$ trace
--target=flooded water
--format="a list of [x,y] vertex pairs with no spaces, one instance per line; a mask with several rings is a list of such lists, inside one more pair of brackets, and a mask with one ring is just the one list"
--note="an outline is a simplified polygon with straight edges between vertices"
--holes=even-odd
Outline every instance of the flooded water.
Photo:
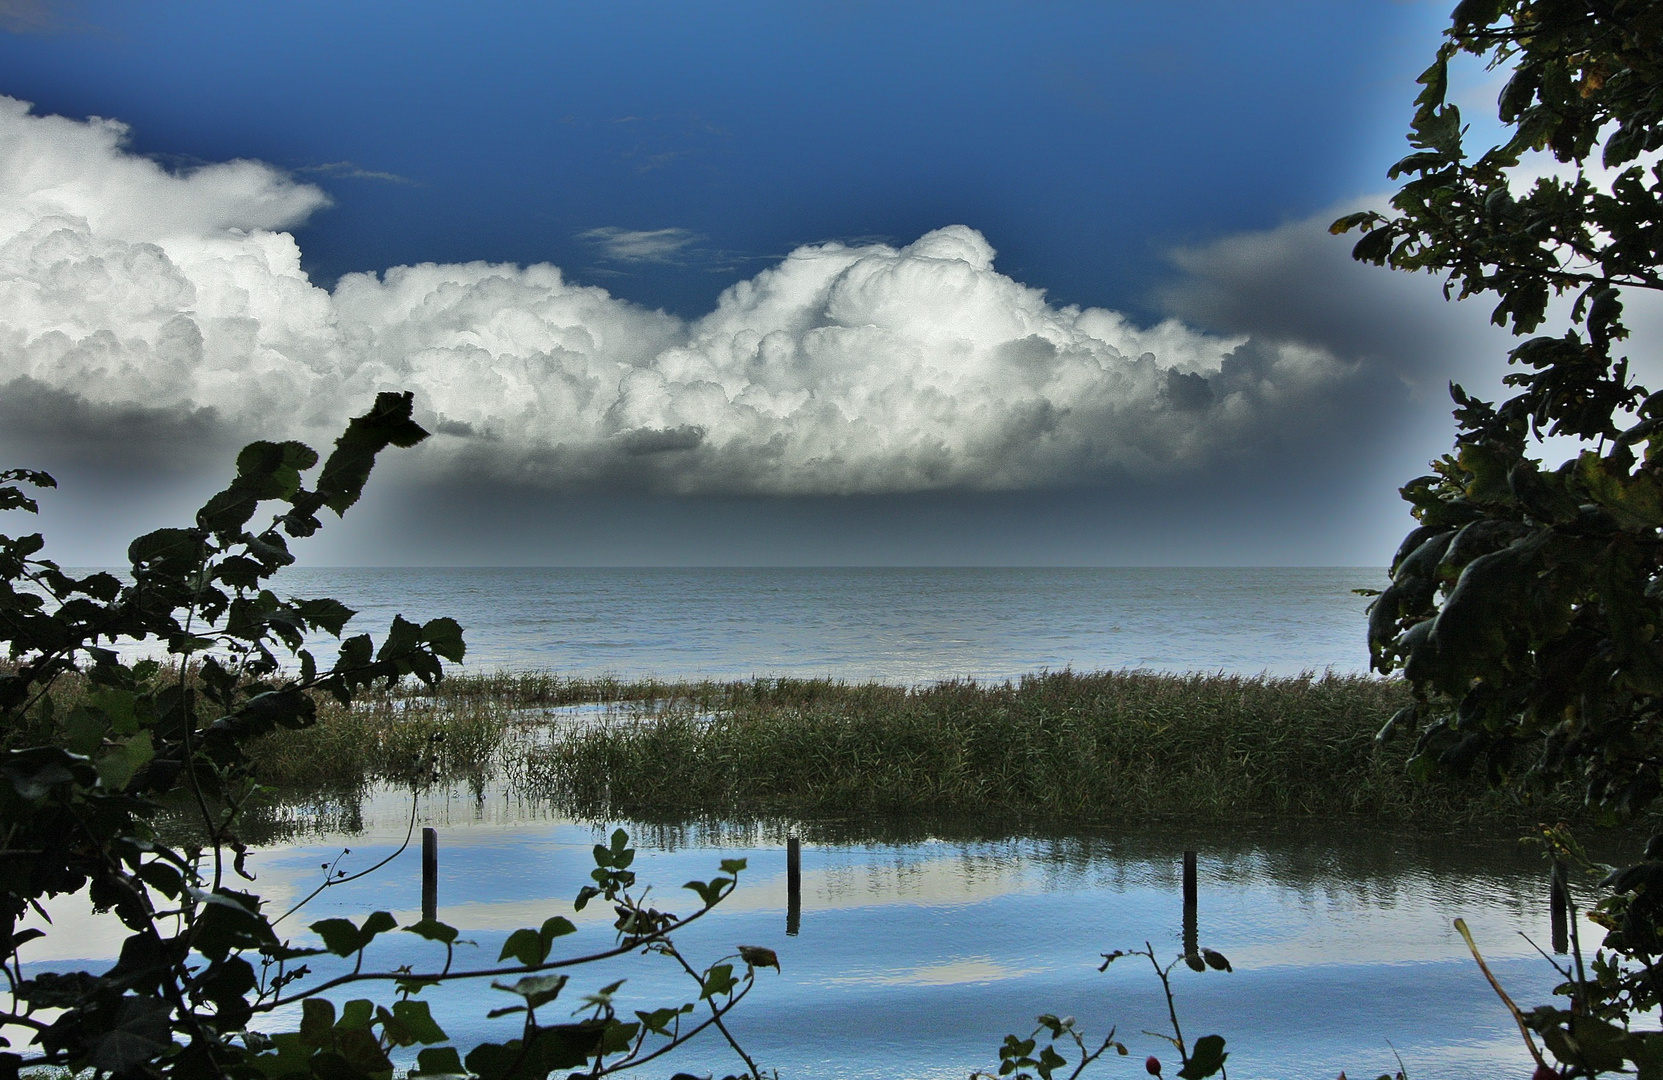
[[[662,909],[695,907],[682,882],[714,876],[721,857],[743,857],[749,864],[733,897],[677,939],[696,964],[709,963],[744,943],[776,949],[783,971],[765,971],[729,1023],[759,1064],[787,1078],[959,1078],[994,1066],[1005,1033],[1028,1034],[1038,1012],[1073,1015],[1092,1034],[1115,1027],[1136,1055],[1173,1056],[1146,1032],[1165,1029],[1165,1004],[1148,962],[1126,958],[1099,974],[1100,953],[1150,944],[1166,960],[1182,951],[1181,862],[1186,847],[1199,851],[1199,942],[1228,956],[1234,972],[1173,972],[1179,1018],[1189,1038],[1217,1031],[1227,1038],[1234,1078],[1370,1076],[1398,1070],[1397,1055],[1415,1080],[1528,1074],[1529,1064],[1511,1022],[1450,924],[1464,916],[1504,986],[1522,1003],[1546,1002],[1558,977],[1526,938],[1547,945],[1546,877],[1540,860],[1509,838],[1431,837],[1366,829],[1103,829],[1056,836],[999,837],[949,825],[926,827],[868,822],[791,827],[802,835],[800,925],[789,935],[784,825],[628,826],[639,853],[635,867]],[[570,901],[593,867],[590,848],[612,825],[574,822],[494,789],[422,798],[416,820],[439,830],[439,915],[479,946],[462,952],[461,963],[489,965],[509,931],[561,913],[575,918],[581,930],[556,946],[571,952],[601,948],[612,939],[605,911],[573,915]],[[408,797],[385,792],[361,802],[299,808],[274,823],[254,861],[259,891],[283,907],[321,881],[324,863],[362,869],[398,848],[411,816]],[[322,893],[296,922],[390,908],[404,924],[419,917],[419,856],[414,846],[377,874]],[[625,977],[621,1011],[692,1001],[689,981],[661,957],[635,957],[575,972],[567,999]],[[425,992],[457,1045],[511,1037],[513,1018],[488,1022],[485,1012],[513,1002],[482,984]],[[32,944],[31,964],[113,955],[121,936],[112,925],[69,904],[56,911],[59,932]],[[707,1032],[661,1070],[724,1074],[740,1065],[713,1032]],[[437,948],[402,933],[379,938],[369,959],[383,967],[438,963]],[[1124,1075],[1133,1065],[1107,1060],[1102,1075]]]

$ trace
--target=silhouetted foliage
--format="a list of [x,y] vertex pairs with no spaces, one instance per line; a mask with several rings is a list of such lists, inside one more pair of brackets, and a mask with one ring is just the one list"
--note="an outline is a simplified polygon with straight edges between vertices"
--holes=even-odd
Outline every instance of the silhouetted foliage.
[[[416,1048],[419,1074],[470,1073],[484,1080],[540,1080],[554,1070],[594,1078],[655,1060],[708,1026],[728,1034],[721,1017],[749,992],[757,966],[778,966],[771,952],[754,946],[697,969],[677,949],[669,935],[728,896],[744,861],[722,861],[721,876],[688,885],[699,901],[687,917],[647,907],[635,889],[632,851],[622,830],[594,849],[596,868],[575,899],[577,909],[598,898],[613,906],[616,938],[609,948],[563,956],[553,946],[576,927],[561,915],[513,933],[488,968],[456,966],[457,929],[429,918],[401,929],[431,943],[431,965],[386,971],[365,963],[365,947],[398,924],[387,911],[311,923],[320,945],[291,943],[259,895],[240,886],[247,850],[237,831],[240,814],[258,789],[246,748],[256,736],[314,722],[317,694],[348,704],[365,687],[413,678],[432,686],[464,653],[462,630],[448,617],[417,624],[396,616],[378,648],[367,634],[345,637],[327,667],[306,646],[321,633],[340,637],[354,612],[334,599],[280,599],[265,583],[293,560],[288,541],[317,532],[324,508],[342,514],[356,503],[379,453],[427,437],[411,417],[411,394],[381,393],[370,411],[352,421],[308,488],[319,455],[299,442],[249,444],[238,456],[235,478],[203,506],[191,527],[157,530],[132,542],[130,581],[103,572],[76,578],[45,558],[43,537],[0,535],[0,635],[10,659],[0,677],[0,948],[10,998],[0,1013],[0,1075],[45,1065],[123,1078],[388,1080],[398,1048]],[[17,950],[53,929],[19,925],[53,897],[82,892],[129,930],[116,963],[102,972],[25,970]],[[613,1005],[616,983],[583,997],[570,1021],[543,1022],[574,966],[643,950],[668,958],[697,987],[696,999],[621,1019]],[[491,1013],[514,1017],[515,1037],[466,1049],[452,1046],[419,994],[435,984],[487,977],[520,1003]],[[194,804],[205,840],[198,846],[172,846],[152,825],[170,796]],[[43,472],[0,471],[0,510],[37,511],[30,490],[55,486]],[[394,996],[390,1004],[327,998],[359,983],[381,984]],[[295,1004],[302,1010],[298,1032],[261,1030],[260,1017]],[[74,705],[59,709],[53,686],[71,671],[80,675]],[[131,660],[117,646],[148,643],[167,658]],[[251,526],[263,504],[277,504],[269,523]],[[757,1068],[730,1037],[750,1076]],[[340,871],[318,889],[346,880]]]
[[[1407,181],[1392,201],[1396,214],[1358,213],[1335,222],[1334,231],[1365,230],[1353,253],[1361,261],[1445,275],[1447,295],[1498,297],[1492,319],[1523,336],[1557,320],[1555,334],[1528,338],[1510,352],[1512,397],[1496,405],[1451,386],[1458,429],[1455,449],[1402,489],[1418,522],[1392,561],[1392,581],[1371,606],[1369,632],[1374,667],[1407,676],[1416,698],[1380,735],[1415,734],[1414,771],[1481,771],[1491,782],[1537,791],[1572,783],[1607,821],[1630,819],[1657,799],[1663,767],[1663,397],[1636,383],[1625,355],[1624,292],[1663,288],[1663,4],[1646,0],[1462,0],[1434,63],[1421,77],[1410,139],[1415,151],[1392,168],[1391,177]],[[1648,845],[1643,863],[1612,874],[1594,917],[1612,931],[1588,974],[1579,951],[1562,989],[1573,1008],[1542,1007],[1524,1017],[1572,1076],[1594,1075],[1632,1064],[1642,1076],[1663,1075],[1663,1033],[1632,1031],[1628,1020],[1660,1003],[1663,837]],[[1472,156],[1458,108],[1446,100],[1450,63],[1464,52],[1511,72],[1497,102],[1508,140]],[[1570,436],[1584,445],[1574,458],[1549,467],[1537,456],[1543,435]],[[1563,858],[1575,858],[1574,843],[1555,829],[1546,837]],[[1528,184],[1521,178],[1531,165],[1548,173]]]

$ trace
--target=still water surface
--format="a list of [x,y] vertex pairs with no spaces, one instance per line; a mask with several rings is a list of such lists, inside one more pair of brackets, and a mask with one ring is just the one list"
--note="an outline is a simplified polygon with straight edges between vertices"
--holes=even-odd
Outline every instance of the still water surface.
[[[1518,1036],[1450,925],[1462,915],[1518,1001],[1544,1003],[1558,978],[1525,939],[1548,940],[1543,867],[1510,837],[1428,837],[1346,827],[1098,830],[1063,836],[1000,839],[954,827],[883,840],[809,835],[804,844],[801,933],[787,936],[784,834],[780,828],[715,824],[692,828],[634,828],[640,873],[665,908],[692,907],[679,883],[712,876],[724,855],[750,860],[738,894],[680,939],[704,963],[745,943],[777,949],[784,972],[766,972],[731,1024],[762,1065],[790,1078],[963,1078],[974,1068],[993,1069],[1005,1033],[1027,1034],[1037,1012],[1075,1015],[1094,1034],[1116,1025],[1137,1056],[1103,1065],[1102,1075],[1127,1075],[1164,1047],[1142,1031],[1165,1028],[1159,985],[1139,960],[1096,971],[1102,951],[1150,944],[1168,958],[1181,950],[1180,861],[1186,847],[1200,851],[1200,943],[1229,955],[1234,973],[1174,973],[1185,1033],[1226,1035],[1233,1078],[1373,1076],[1405,1066],[1415,1080],[1529,1074]],[[334,596],[363,611],[353,630],[380,630],[396,611],[416,620],[451,614],[468,628],[470,668],[542,668],[567,673],[709,679],[791,674],[914,683],[953,677],[999,679],[1060,667],[1285,674],[1365,669],[1360,588],[1380,585],[1378,569],[1001,569],[651,570],[619,569],[298,569],[285,574],[281,591]],[[507,932],[564,912],[592,865],[589,847],[609,829],[571,821],[499,789],[424,797],[417,818],[441,832],[440,914],[493,961]],[[256,854],[257,888],[279,905],[305,894],[344,847],[347,869],[366,867],[397,848],[409,819],[409,803],[384,792],[345,806],[299,808]],[[392,908],[404,923],[419,917],[419,855],[409,850],[381,873],[323,893],[302,921]],[[58,932],[28,947],[36,965],[114,956],[120,932],[73,901],[57,909]],[[640,958],[610,970],[581,972],[572,989],[583,993],[625,976],[622,1010],[678,1003],[692,996],[664,962]],[[441,993],[435,1010],[459,1046],[510,1035],[483,1014],[511,1002],[502,993],[478,987]],[[708,1032],[667,1070],[735,1072],[738,1064]],[[425,963],[422,942],[395,933],[376,942],[380,964]],[[572,947],[599,948],[609,939],[608,920],[591,908]]]
[[[1557,978],[1522,935],[1547,943],[1545,883],[1540,862],[1509,838],[1446,838],[1356,829],[1105,829],[1055,836],[1002,839],[942,826],[902,840],[832,840],[811,831],[804,843],[801,932],[788,937],[783,831],[769,826],[630,827],[640,853],[635,866],[662,908],[692,908],[681,882],[712,877],[722,856],[749,859],[737,894],[678,940],[695,960],[709,962],[746,943],[776,948],[784,971],[764,973],[731,1025],[760,1063],[788,1078],[958,1078],[995,1065],[1004,1034],[1026,1034],[1039,1011],[1073,1014],[1093,1033],[1115,1024],[1140,1060],[1163,1047],[1142,1031],[1164,1028],[1163,1000],[1147,962],[1122,960],[1100,975],[1099,953],[1151,943],[1169,959],[1181,950],[1180,866],[1185,847],[1200,851],[1200,942],[1229,956],[1234,973],[1175,971],[1180,1017],[1190,1038],[1215,1031],[1228,1038],[1233,1078],[1372,1076],[1397,1070],[1394,1049],[1416,1080],[1529,1074],[1512,1025],[1450,926],[1465,917],[1507,988],[1522,1002],[1545,1002]],[[424,797],[417,814],[440,834],[440,916],[478,944],[462,960],[489,964],[509,931],[566,913],[581,926],[561,947],[597,949],[611,940],[605,910],[574,915],[569,902],[593,865],[589,849],[609,828],[576,823],[496,789]],[[279,905],[308,891],[345,846],[344,869],[365,867],[397,848],[409,819],[409,803],[383,792],[347,806],[297,808],[254,858],[259,889]],[[419,855],[412,849],[371,877],[323,893],[301,921],[391,908],[405,924],[419,917]],[[571,990],[583,993],[625,976],[623,1013],[693,998],[666,960],[647,957],[578,973]],[[441,1022],[460,1045],[512,1034],[485,1012],[511,1002],[483,985],[429,993]],[[35,961],[113,955],[120,935],[90,914],[60,910],[55,954],[32,953]],[[673,1065],[698,1073],[738,1069],[725,1047],[708,1031]],[[383,966],[437,962],[412,935],[379,938],[371,958]],[[1134,1065],[1110,1060],[1102,1075],[1129,1075]]]
[[396,612],[418,621],[448,614],[466,627],[469,668],[539,668],[574,674],[723,680],[783,675],[913,683],[957,677],[1004,680],[1043,669],[1225,671],[1245,674],[1367,670],[1363,598],[1351,591],[1385,584],[1378,568],[663,568],[295,568],[279,578],[279,591],[336,597],[361,612],[352,630],[381,632]]

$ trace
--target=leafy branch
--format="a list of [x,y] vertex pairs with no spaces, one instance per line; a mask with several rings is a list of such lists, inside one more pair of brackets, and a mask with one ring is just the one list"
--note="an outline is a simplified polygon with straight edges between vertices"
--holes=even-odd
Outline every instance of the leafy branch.
[[[357,501],[380,452],[421,442],[409,394],[383,393],[369,412],[352,420],[308,488],[319,455],[301,443],[253,442],[238,455],[235,477],[198,512],[193,526],[149,532],[129,545],[130,581],[103,572],[76,579],[44,557],[41,535],[0,536],[0,637],[10,658],[0,673],[0,947],[11,1003],[0,1015],[0,1080],[40,1066],[93,1071],[124,1080],[390,1080],[393,1050],[418,1047],[416,1074],[472,1074],[482,1080],[538,1080],[561,1068],[596,1078],[658,1059],[710,1025],[722,1030],[752,1078],[761,1074],[722,1021],[753,987],[756,966],[778,966],[768,950],[741,947],[742,975],[729,957],[699,969],[678,950],[671,935],[731,895],[744,861],[724,860],[719,877],[688,884],[701,905],[685,918],[649,907],[629,868],[635,855],[621,829],[595,851],[596,868],[573,902],[579,910],[597,897],[613,905],[616,942],[610,947],[570,956],[553,955],[554,943],[576,927],[561,915],[510,935],[495,966],[458,970],[456,928],[428,919],[401,929],[445,947],[445,963],[436,971],[380,970],[366,960],[369,944],[398,925],[388,912],[311,923],[323,946],[298,947],[275,928],[330,886],[381,869],[391,857],[354,876],[330,867],[321,886],[273,920],[257,894],[228,887],[227,868],[248,879],[237,824],[259,784],[247,747],[268,732],[314,724],[321,693],[348,707],[359,690],[411,677],[433,686],[465,652],[462,630],[448,617],[417,624],[396,615],[378,648],[367,633],[342,638],[353,611],[332,598],[278,598],[266,582],[294,559],[287,542],[316,533],[323,509],[342,515]],[[569,969],[638,951],[666,956],[696,982],[698,999],[621,1020],[611,1005],[616,983],[586,997],[571,1023],[538,1020],[566,987]],[[39,971],[25,978],[19,950],[50,931],[18,925],[31,914],[46,920],[46,901],[80,891],[130,930],[115,964],[105,971]],[[418,995],[427,988],[463,979],[491,979],[522,1002],[492,1015],[521,1015],[519,1038],[461,1050],[451,1044]],[[205,840],[182,850],[161,841],[154,823],[164,799],[183,792],[195,806]],[[0,471],[0,511],[39,512],[29,491],[56,486],[44,472]],[[339,1006],[322,995],[355,983],[391,983],[397,998],[388,1006],[357,998]],[[253,1023],[298,1003],[300,1030],[264,1034]],[[147,643],[165,649],[168,660],[124,661],[118,647]],[[334,662],[321,666],[307,644],[320,633],[340,639]],[[248,525],[267,502],[280,507],[257,532]],[[681,1021],[704,1001],[710,1014],[698,1025]],[[350,965],[343,973],[316,975],[310,964]]]

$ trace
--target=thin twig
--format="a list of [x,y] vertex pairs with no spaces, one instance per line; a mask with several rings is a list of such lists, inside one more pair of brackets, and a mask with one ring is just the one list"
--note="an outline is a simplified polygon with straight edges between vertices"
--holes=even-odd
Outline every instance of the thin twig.
[[[761,1080],[761,1074],[753,1059],[745,1051],[721,1020],[721,1014],[713,998],[706,998],[712,1010],[712,1020],[731,1047],[745,1063],[752,1077],[756,1080]],[[704,981],[667,939],[663,944],[663,951],[674,958],[694,980],[702,985]],[[748,967],[747,986],[754,982],[754,971]]]
[[1511,1014],[1530,1054],[1540,1068],[1549,1068],[1533,1039],[1521,1012],[1501,986],[1482,957],[1463,918],[1456,918],[1452,924],[1465,941],[1480,970]]
[[416,793],[412,791],[411,811],[406,836],[398,849],[379,862],[364,870],[350,875],[337,878],[330,876],[317,888],[272,922],[274,926],[299,910],[329,887],[350,882],[374,872],[394,860],[407,849],[413,835],[414,824],[417,815],[418,801]]

